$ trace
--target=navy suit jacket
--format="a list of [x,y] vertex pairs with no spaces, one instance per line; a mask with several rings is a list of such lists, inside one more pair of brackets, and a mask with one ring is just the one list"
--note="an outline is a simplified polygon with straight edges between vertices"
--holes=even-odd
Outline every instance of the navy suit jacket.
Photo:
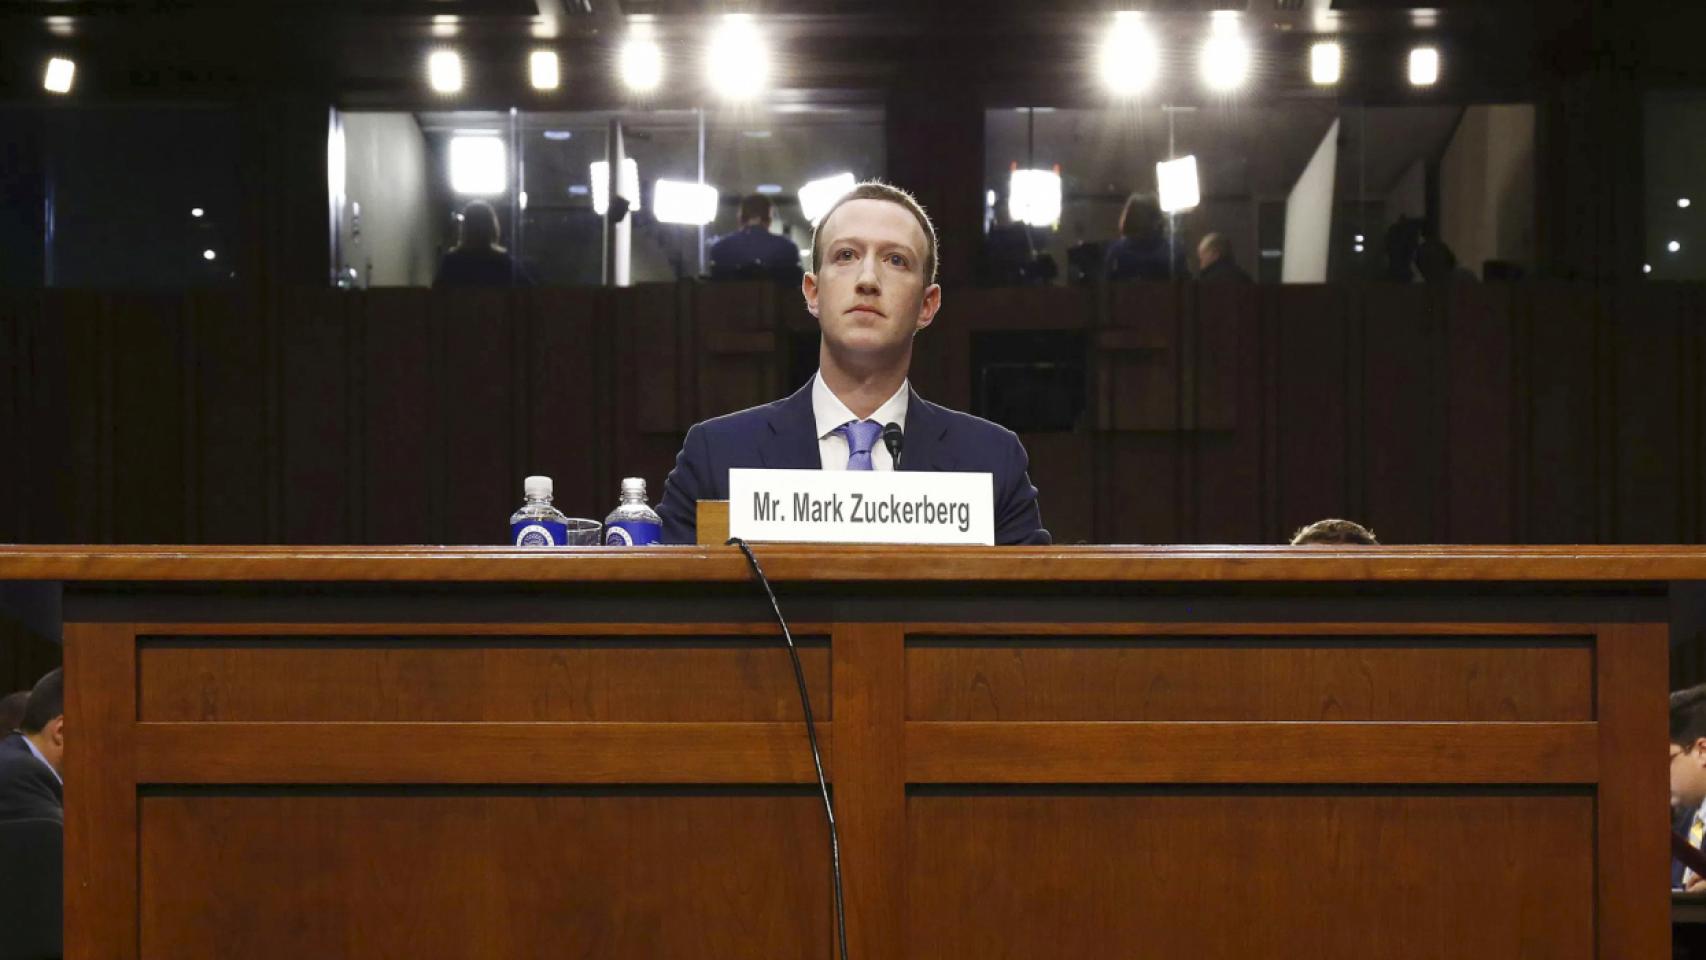
[[51,819],[63,822],[63,797],[61,785],[51,769],[32,752],[20,733],[14,733],[0,740],[0,821],[32,819]]
[[[822,469],[810,382],[790,397],[699,423],[689,430],[658,507],[664,543],[696,543],[696,503],[700,500],[727,500],[729,468]],[[1028,478],[1028,457],[1016,435],[997,424],[927,402],[910,391],[900,466],[901,471],[982,472],[993,474],[995,539],[998,544],[1050,544],[1052,539],[1041,523],[1036,490]]]

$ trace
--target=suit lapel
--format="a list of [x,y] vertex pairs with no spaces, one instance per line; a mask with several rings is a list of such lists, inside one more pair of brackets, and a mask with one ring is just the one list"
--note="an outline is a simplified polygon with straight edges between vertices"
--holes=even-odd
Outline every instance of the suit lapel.
[[906,471],[954,471],[957,467],[956,459],[944,441],[951,422],[938,407],[922,399],[916,391],[910,389],[900,469]]
[[811,382],[808,383],[773,409],[769,421],[769,434],[760,442],[759,455],[764,467],[772,469],[822,469],[811,396]]

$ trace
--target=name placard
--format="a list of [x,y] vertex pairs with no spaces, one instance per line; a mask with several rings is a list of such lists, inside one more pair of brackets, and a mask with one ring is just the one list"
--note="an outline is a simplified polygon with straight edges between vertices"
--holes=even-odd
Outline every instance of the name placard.
[[989,473],[953,473],[874,471],[774,470],[738,468],[729,470],[729,529],[732,536],[755,541],[818,543],[865,543],[994,545],[993,478]]

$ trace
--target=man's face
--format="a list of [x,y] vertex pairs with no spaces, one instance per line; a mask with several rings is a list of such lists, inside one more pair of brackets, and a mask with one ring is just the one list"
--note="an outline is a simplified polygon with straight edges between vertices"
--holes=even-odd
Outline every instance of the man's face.
[[809,310],[819,321],[826,347],[842,357],[884,357],[906,353],[915,334],[930,324],[940,305],[940,286],[926,283],[924,260],[928,242],[922,227],[906,208],[886,200],[854,199],[837,207],[819,230],[823,235],[821,268],[804,276],[802,288]]
[[1200,268],[1206,268],[1219,259],[1218,253],[1210,244],[1199,244],[1198,251],[1198,257]]
[[1706,739],[1699,739],[1685,749],[1673,743],[1670,747],[1670,762],[1669,775],[1672,806],[1679,809],[1692,810],[1699,808],[1706,799]]

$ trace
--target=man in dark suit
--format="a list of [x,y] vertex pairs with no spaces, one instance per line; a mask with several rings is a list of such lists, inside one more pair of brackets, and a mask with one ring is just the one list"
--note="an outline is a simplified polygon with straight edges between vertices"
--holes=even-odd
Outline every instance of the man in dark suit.
[[[1036,489],[1028,480],[1026,452],[1013,432],[987,421],[926,402],[907,382],[914,336],[930,324],[941,306],[941,287],[935,283],[937,243],[929,218],[907,192],[873,181],[856,186],[825,214],[813,235],[812,268],[801,281],[806,304],[820,325],[820,368],[809,383],[789,398],[703,422],[689,430],[659,505],[665,543],[696,542],[696,501],[727,499],[729,468],[888,470],[985,472],[993,474],[996,542],[1004,544],[1052,542],[1040,519]],[[898,467],[881,438],[885,424],[897,423],[904,433]]]
[[0,740],[0,822],[31,819],[49,819],[63,821],[63,795],[61,773],[64,761],[63,670],[56,668],[41,679],[32,690],[18,731]]
[[791,239],[770,232],[775,210],[769,198],[761,194],[751,194],[741,200],[739,207],[740,228],[714,243],[709,252],[710,273],[713,279],[739,279],[786,278],[789,284],[800,280],[800,252]]

